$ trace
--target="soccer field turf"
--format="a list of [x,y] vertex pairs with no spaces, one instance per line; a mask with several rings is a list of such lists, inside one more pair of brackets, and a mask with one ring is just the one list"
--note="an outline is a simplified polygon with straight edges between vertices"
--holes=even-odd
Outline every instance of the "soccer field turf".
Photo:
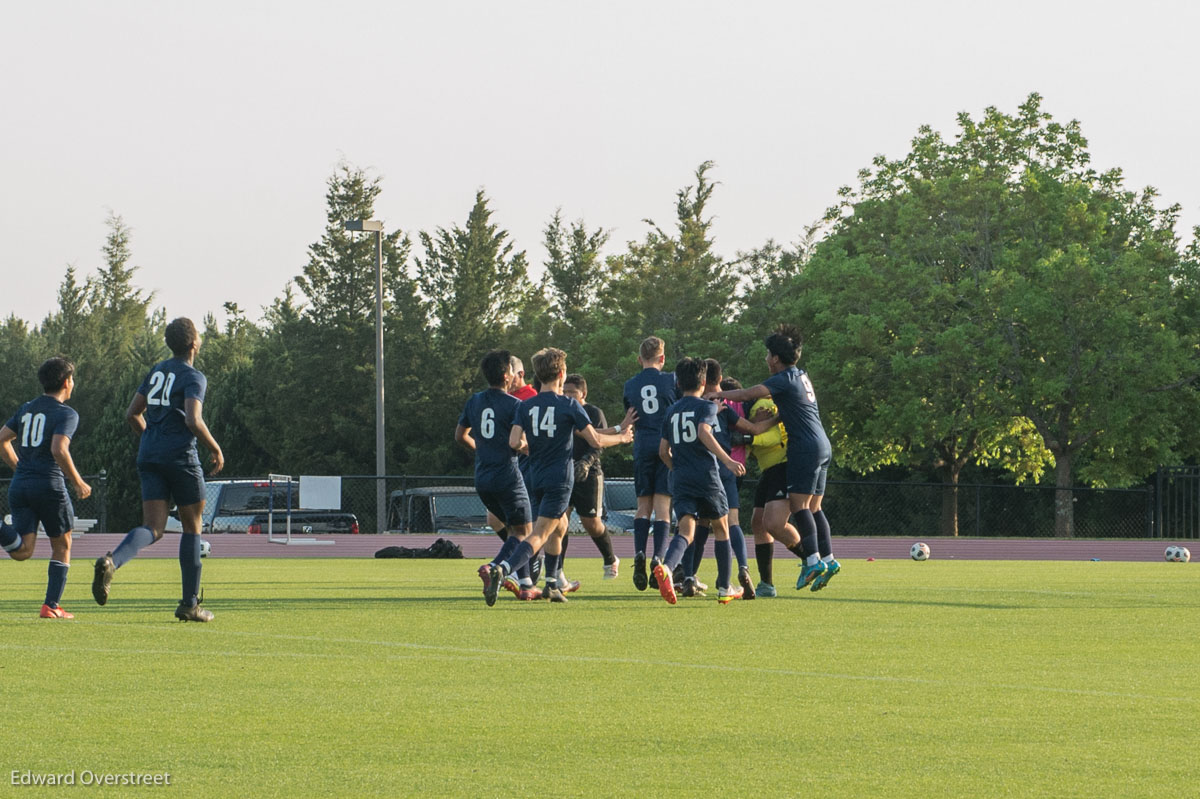
[[[585,583],[569,604],[519,603],[505,592],[493,609],[483,604],[475,561],[221,559],[205,564],[206,604],[217,616],[211,625],[174,623],[179,568],[173,560],[136,560],[118,573],[109,605],[100,609],[90,599],[91,562],[76,560],[63,604],[78,617],[72,622],[38,620],[46,562],[0,562],[3,795],[176,796],[702,796],[937,797],[942,796],[1195,797],[1200,756],[1200,570],[1194,563],[854,561],[822,593],[794,592],[795,560],[776,561],[780,598],[719,606],[712,596],[667,606],[654,591],[635,592],[627,568],[616,582],[601,582],[599,560],[568,561],[569,574]],[[171,788],[14,787],[14,778],[70,773],[170,773]],[[701,577],[715,582],[711,557]]]

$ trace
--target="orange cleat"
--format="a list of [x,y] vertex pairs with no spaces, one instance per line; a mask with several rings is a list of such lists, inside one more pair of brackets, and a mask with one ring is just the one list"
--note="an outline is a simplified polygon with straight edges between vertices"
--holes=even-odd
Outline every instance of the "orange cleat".
[[677,603],[677,598],[671,574],[662,563],[655,563],[653,569],[653,574],[656,580],[661,595],[664,600],[673,605]]
[[40,611],[40,617],[50,619],[73,619],[74,616],[60,607],[51,608],[49,605],[43,604]]

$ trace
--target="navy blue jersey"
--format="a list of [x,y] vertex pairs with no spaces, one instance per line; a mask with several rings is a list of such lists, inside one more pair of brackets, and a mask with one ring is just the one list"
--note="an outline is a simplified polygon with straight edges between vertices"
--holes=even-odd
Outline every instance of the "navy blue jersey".
[[141,437],[137,463],[200,465],[195,437],[186,424],[185,400],[193,399],[203,402],[206,391],[206,377],[181,359],[171,358],[154,365],[137,391],[146,398],[145,419],[147,426]]
[[578,400],[548,391],[543,391],[520,404],[513,425],[519,425],[524,429],[529,448],[529,489],[544,489],[572,483],[574,471],[572,457],[575,430],[586,429],[592,423]]
[[[718,407],[716,420],[713,424],[713,436],[727,455],[732,451],[732,442],[731,435],[740,417],[732,408],[723,403],[716,403]],[[724,476],[733,473],[723,464],[719,464],[720,473]]]
[[782,421],[787,431],[789,450],[793,449],[798,452],[829,452],[830,444],[821,422],[816,396],[811,382],[806,373],[793,365],[767,379],[764,383],[776,404]]
[[64,475],[51,453],[51,445],[54,435],[64,435],[69,439],[75,435],[79,418],[77,412],[51,396],[43,395],[24,404],[5,425],[16,433],[15,446],[18,462],[14,477],[14,482],[27,479],[48,480],[61,485],[64,481]]
[[509,447],[509,437],[516,413],[522,401],[500,389],[490,388],[473,395],[466,403],[458,421],[459,426],[470,429],[476,445],[475,456],[475,471],[476,485],[482,490],[491,490],[492,486],[509,485],[514,477],[518,477],[516,452]]
[[673,493],[677,495],[696,496],[705,496],[709,493],[721,490],[717,458],[699,438],[699,425],[704,424],[716,427],[719,410],[716,403],[693,396],[684,396],[666,411],[661,438],[667,441],[671,448],[673,467]]
[[635,458],[656,458],[660,439],[663,434],[663,422],[668,408],[679,398],[674,373],[666,373],[648,366],[624,384],[623,399],[625,408],[634,407],[638,415],[635,425],[633,452]]

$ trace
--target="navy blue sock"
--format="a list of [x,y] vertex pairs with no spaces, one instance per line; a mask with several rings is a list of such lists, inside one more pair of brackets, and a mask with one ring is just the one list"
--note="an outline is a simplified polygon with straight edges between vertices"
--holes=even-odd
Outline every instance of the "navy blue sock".
[[202,566],[200,554],[200,538],[199,534],[183,533],[180,538],[179,551],[179,558],[182,580],[182,603],[190,606],[194,604],[198,596],[200,587]]
[[706,525],[697,525],[693,542],[692,559],[689,567],[690,569],[689,575],[694,577],[698,572],[701,563],[703,559],[706,545],[710,536],[711,528]]
[[694,559],[695,541],[693,538],[693,542],[688,544],[682,557],[682,561],[684,576],[694,576]]
[[818,545],[817,541],[818,535],[817,526],[812,511],[807,508],[792,514],[791,519],[793,525],[800,534],[800,546],[802,555],[805,559],[818,553]]
[[139,550],[154,543],[155,539],[151,529],[144,526],[138,526],[129,531],[112,554],[113,566],[118,569],[134,557]]
[[523,566],[527,566],[534,555],[534,551],[531,545],[526,541],[520,541],[514,551],[506,560],[508,573],[519,571]]
[[492,560],[490,564],[497,565],[510,557],[522,542],[514,536],[506,538],[497,555]]
[[748,568],[745,536],[740,525],[730,525],[729,530],[729,538],[732,552],[738,564],[739,569]]
[[69,565],[56,560],[50,560],[48,570],[48,580],[45,604],[52,608],[57,607],[64,591]]
[[21,539],[14,527],[0,520],[0,547],[7,551],[11,551],[20,547]]
[[651,524],[650,519],[635,518],[633,532],[635,553],[645,553],[649,536]]
[[653,557],[661,558],[666,546],[668,534],[670,530],[670,524],[666,521],[655,520],[652,525],[653,533]]
[[528,562],[516,570],[516,574],[519,582],[524,585],[525,584],[532,584],[532,573]]
[[676,533],[672,538],[666,552],[665,558],[663,562],[669,573],[673,572],[676,567],[682,562],[685,552],[688,547],[688,542],[681,534]]
[[545,553],[545,562],[543,572],[545,576],[547,587],[557,586],[557,576],[561,559],[561,554],[553,555],[555,554]]
[[714,552],[718,567],[717,588],[729,588],[732,568],[732,557],[730,544],[728,540],[716,540],[714,544]]
[[817,530],[818,551],[823,558],[832,555],[831,528],[823,509],[813,514]]

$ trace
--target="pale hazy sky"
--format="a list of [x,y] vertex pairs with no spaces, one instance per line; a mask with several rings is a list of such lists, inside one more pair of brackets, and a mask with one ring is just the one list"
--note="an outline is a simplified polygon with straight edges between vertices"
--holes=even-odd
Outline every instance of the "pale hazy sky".
[[991,104],[1011,113],[1032,90],[1045,95],[1045,108],[1059,120],[1080,119],[1097,167],[1123,166],[1130,186],[1156,185],[1166,202],[1183,204],[1182,235],[1200,222],[1200,104],[1198,100],[1200,4],[1185,2],[604,2],[251,2],[0,2],[0,311],[37,323],[51,310],[67,264],[89,275],[99,266],[110,208],[130,224],[137,281],[172,315],[200,316],[234,300],[256,318],[306,263],[306,248],[323,229],[325,182],[341,158],[384,178],[377,216],[411,233],[464,222],[477,188],[485,188],[498,221],[539,265],[542,229],[554,210],[612,230],[610,252],[645,234],[644,217],[671,224],[675,194],[703,160],[715,160],[719,186],[712,205],[718,251],[729,256],[773,239],[791,242],[877,152],[899,158],[922,122],[952,136],[956,111],[978,115]]

